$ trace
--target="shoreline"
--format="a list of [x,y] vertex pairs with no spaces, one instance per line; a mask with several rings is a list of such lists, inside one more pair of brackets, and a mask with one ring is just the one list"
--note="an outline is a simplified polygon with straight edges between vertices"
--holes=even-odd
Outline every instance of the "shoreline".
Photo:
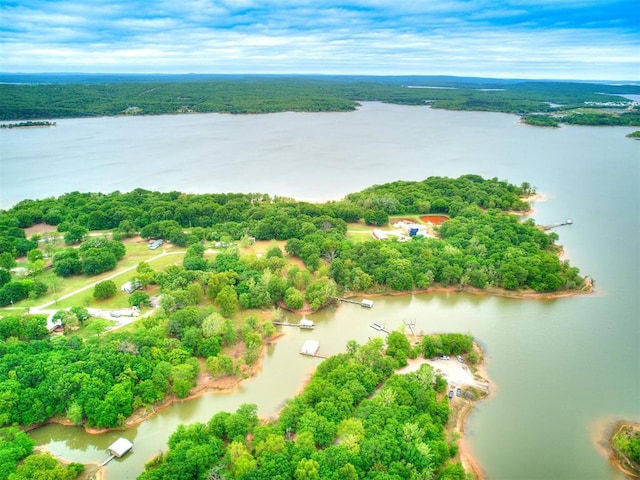
[[[446,433],[450,440],[456,440],[458,445],[458,453],[454,458],[458,458],[466,472],[471,473],[476,480],[486,480],[487,476],[472,451],[464,435],[469,416],[473,413],[476,403],[487,399],[490,394],[489,386],[493,386],[486,371],[485,356],[482,347],[474,340],[472,350],[478,354],[478,363],[469,367],[465,364],[459,364],[455,358],[451,360],[449,366],[459,367],[464,370],[465,366],[473,377],[473,383],[469,380],[465,381],[458,378],[449,380],[459,386],[465,386],[477,393],[477,398],[471,399],[460,397],[454,397],[450,402],[450,410],[451,416],[445,428]],[[408,365],[396,371],[396,373],[404,373],[416,370],[421,365],[426,363],[432,366],[435,372],[437,366],[445,367],[440,360],[431,360],[421,357],[408,361]]]
[[[212,393],[223,394],[232,393],[238,389],[243,381],[253,377],[261,371],[263,358],[266,352],[267,346],[284,336],[283,332],[277,332],[264,343],[259,357],[254,364],[246,368],[241,374],[224,376],[215,379],[203,368],[204,360],[200,360],[201,370],[197,378],[196,384],[190,391],[189,395],[183,398],[178,398],[173,394],[169,395],[159,404],[140,408],[127,418],[123,426],[108,428],[97,428],[82,426],[86,433],[96,435],[114,431],[123,431],[141,424],[174,404],[198,398]],[[69,420],[55,417],[25,430],[30,431],[51,424],[56,424],[66,426],[75,426]]]
[[[474,456],[467,441],[464,436],[467,421],[474,409],[476,403],[485,399],[489,396],[489,385],[492,385],[487,374],[484,352],[481,346],[474,340],[473,349],[479,356],[478,364],[466,367],[473,378],[473,382],[462,383],[456,380],[456,384],[465,385],[480,393],[475,399],[456,398],[452,399],[456,404],[450,406],[451,417],[445,427],[445,431],[450,440],[455,439],[458,444],[458,452],[457,457],[467,472],[472,473],[476,480],[486,480],[486,476],[480,464]],[[243,381],[259,373],[262,368],[262,361],[268,344],[278,340],[287,334],[280,333],[269,338],[262,350],[259,358],[244,375],[228,376],[213,380],[207,372],[201,372],[198,378],[198,382],[189,396],[179,399],[173,395],[169,396],[159,405],[152,407],[150,411],[145,409],[145,413],[133,414],[123,427],[98,429],[84,427],[85,431],[90,434],[101,434],[111,431],[126,430],[147,420],[156,414],[178,402],[191,400],[212,393],[231,393],[241,386]],[[102,480],[104,476],[103,468],[94,463],[84,464],[85,470],[81,479]],[[427,363],[433,365],[432,360],[421,357],[409,361],[407,366],[395,372],[404,373],[415,370],[421,365]],[[73,423],[58,418],[50,420],[33,428],[37,428],[50,424],[57,424],[71,426]],[[296,393],[303,391],[313,375],[313,371],[309,371],[301,381]],[[468,364],[460,364],[454,358],[450,365],[462,368]],[[44,447],[36,447],[43,451],[49,451]],[[486,391],[482,388],[481,384],[486,384]],[[56,457],[62,463],[65,459]]]
[[[446,286],[436,283],[427,288],[408,291],[395,291],[351,293],[342,298],[348,298],[359,297],[370,298],[386,296],[395,296],[421,294],[432,293],[464,293],[473,295],[516,299],[529,300],[545,300],[571,297],[580,295],[591,294],[595,291],[592,280],[590,276],[584,276],[585,286],[579,290],[564,290],[553,292],[536,292],[533,290],[522,290],[512,291],[494,287],[481,289],[469,286]],[[303,314],[302,310],[294,312]],[[313,313],[307,311],[306,314]]]
[[624,465],[622,460],[613,445],[613,438],[624,429],[635,429],[640,431],[640,422],[636,422],[624,419],[619,419],[607,418],[598,421],[592,434],[592,442],[597,451],[608,460],[610,464],[618,471],[632,478],[640,478],[640,471],[635,472]]
[[[176,403],[193,399],[211,393],[233,393],[243,381],[256,375],[262,369],[262,359],[267,345],[279,339],[285,333],[279,332],[264,342],[262,351],[255,364],[246,369],[243,374],[212,379],[205,370],[201,370],[196,384],[187,397],[181,399],[171,395],[167,396],[160,404],[142,408],[127,418],[123,427],[101,428],[83,427],[88,434],[99,434],[111,431],[125,430],[138,425],[165,409]],[[593,283],[588,282],[583,290],[539,293],[530,290],[513,292],[502,289],[480,289],[472,287],[462,287],[458,286],[446,287],[436,284],[424,289],[398,292],[394,291],[390,292],[365,293],[358,295],[352,293],[342,298],[362,297],[367,298],[408,295],[427,293],[463,293],[481,296],[494,296],[504,298],[527,300],[548,300],[594,293]],[[49,424],[58,424],[72,427],[73,423],[65,419],[55,417],[36,425],[25,428],[25,431],[31,431]],[[301,315],[306,315],[316,313],[310,309],[304,308],[290,312]],[[210,378],[204,379],[204,375]]]

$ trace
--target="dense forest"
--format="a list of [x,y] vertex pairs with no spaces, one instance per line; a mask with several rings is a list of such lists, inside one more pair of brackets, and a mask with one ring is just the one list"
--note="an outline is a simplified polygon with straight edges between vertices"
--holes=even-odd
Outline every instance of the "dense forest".
[[[378,337],[361,346],[350,340],[346,353],[334,356],[320,364],[302,393],[287,403],[276,421],[258,422],[255,405],[243,405],[235,413],[221,412],[214,415],[207,424],[199,423],[179,427],[169,438],[169,450],[147,464],[146,470],[139,478],[143,480],[202,479],[210,478],[257,479],[336,479],[378,479],[395,480],[418,479],[465,480],[467,475],[460,463],[451,461],[458,449],[455,440],[447,436],[444,428],[449,419],[450,410],[445,391],[447,381],[434,373],[430,366],[424,365],[416,372],[403,375],[394,374],[394,369],[406,363],[407,356],[415,356],[422,347],[412,348],[404,335],[394,331],[387,339],[387,346]],[[451,355],[471,351],[472,340],[469,336],[451,334],[437,339]],[[468,394],[473,398],[476,394],[471,389]]]
[[[285,111],[353,111],[361,101],[378,101],[407,105],[428,105],[442,109],[489,111],[523,114],[573,110],[591,104],[607,109],[630,102],[618,95],[640,93],[639,86],[543,81],[525,81],[447,77],[287,76],[217,76],[197,75],[159,76],[18,75],[4,74],[0,86],[0,120],[22,120],[113,115],[143,115],[214,112],[231,113],[265,113]],[[590,120],[578,115],[573,121]]]
[[[528,203],[521,199],[533,190],[526,182],[519,187],[495,179],[487,180],[475,175],[466,175],[456,179],[431,177],[421,182],[397,182],[376,186],[347,196],[343,201],[313,204],[259,194],[216,194],[194,195],[152,192],[139,189],[129,193],[94,194],[70,193],[56,199],[26,200],[0,215],[0,307],[47,291],[36,275],[22,279],[12,279],[8,272],[19,256],[27,255],[37,272],[43,271],[44,258],[37,239],[26,239],[23,229],[41,221],[58,227],[69,247],[48,252],[53,270],[58,276],[95,275],[115,268],[126,251],[118,239],[139,233],[143,238],[163,238],[178,246],[189,247],[182,266],[207,290],[209,273],[233,270],[236,277],[228,281],[242,307],[260,307],[284,301],[291,308],[299,308],[301,298],[291,290],[295,277],[328,269],[328,277],[319,287],[312,281],[298,279],[297,286],[314,310],[323,307],[338,290],[365,291],[390,289],[404,291],[427,288],[432,284],[550,291],[579,289],[584,284],[577,269],[558,259],[555,233],[547,234],[536,227],[533,220],[522,223],[507,211],[527,211]],[[348,225],[357,221],[376,226],[387,225],[391,215],[443,213],[451,218],[440,227],[438,238],[415,237],[409,242],[361,242],[348,238]],[[308,272],[288,273],[287,280],[264,273],[282,270],[281,249],[275,249],[267,258],[255,259],[250,266],[234,257],[221,267],[222,255],[212,262],[204,258],[204,243],[214,241],[229,242],[243,238],[286,241],[285,252],[302,260]],[[89,230],[113,230],[114,240],[87,238]],[[316,298],[311,292],[315,289],[326,293]],[[269,296],[257,293],[269,288]]]

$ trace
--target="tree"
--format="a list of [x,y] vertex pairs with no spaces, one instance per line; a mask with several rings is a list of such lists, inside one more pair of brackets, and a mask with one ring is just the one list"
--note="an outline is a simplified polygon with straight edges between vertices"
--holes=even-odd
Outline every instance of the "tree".
[[410,342],[404,334],[398,331],[395,331],[387,336],[387,347],[386,354],[394,359],[398,362],[398,366],[402,367],[407,365],[407,360],[411,347]]
[[74,314],[79,322],[82,324],[91,317],[87,309],[83,307],[79,306],[73,306],[75,307],[71,307],[70,312]]
[[327,278],[317,280],[309,285],[305,293],[305,298],[313,310],[318,310],[332,302],[337,295],[337,287],[334,281]]
[[0,268],[2,268],[8,270],[15,267],[17,264],[16,259],[15,261],[14,255],[8,252],[3,252],[1,253],[0,254]]
[[140,291],[136,291],[129,296],[128,301],[129,305],[138,307],[145,306],[150,306],[150,298],[148,294]]
[[70,245],[77,244],[83,241],[89,233],[88,229],[80,225],[75,224],[75,225],[70,226],[66,233],[64,235],[64,241],[66,245]]
[[298,463],[294,475],[294,480],[320,480],[319,469],[319,465],[317,461],[310,459],[301,459]]
[[9,270],[0,267],[0,288],[11,281],[11,274]]
[[215,298],[216,303],[220,309],[221,314],[226,317],[231,317],[237,311],[238,307],[238,299],[237,294],[235,289],[229,285],[225,285],[220,291]]
[[303,295],[300,291],[293,287],[289,287],[285,292],[284,300],[285,304],[288,308],[296,310],[302,308],[304,303],[304,299]]
[[97,275],[106,271],[113,270],[117,264],[117,257],[109,249],[103,248],[100,249],[96,248],[92,248],[83,252],[81,260],[82,268],[83,272],[87,275]]
[[113,281],[109,280],[105,280],[96,284],[93,293],[93,297],[97,300],[103,300],[115,296],[117,292],[117,286]]
[[41,250],[35,249],[31,249],[27,254],[27,258],[30,263],[32,263],[36,261],[37,260],[43,260],[43,253]]

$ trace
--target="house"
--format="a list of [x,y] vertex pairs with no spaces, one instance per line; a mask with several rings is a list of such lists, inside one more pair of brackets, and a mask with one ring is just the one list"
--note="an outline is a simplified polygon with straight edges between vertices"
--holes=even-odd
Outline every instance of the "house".
[[132,442],[124,438],[120,437],[113,443],[108,447],[109,452],[113,455],[119,458],[128,452],[133,446]]

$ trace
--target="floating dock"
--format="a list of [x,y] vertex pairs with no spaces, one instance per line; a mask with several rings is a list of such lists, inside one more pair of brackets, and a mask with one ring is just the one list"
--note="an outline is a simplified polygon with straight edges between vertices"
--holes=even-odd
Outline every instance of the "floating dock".
[[127,453],[133,447],[133,443],[126,439],[121,437],[108,447],[109,452],[114,456],[121,457]]
[[315,325],[313,321],[306,319],[302,319],[299,323],[295,324],[296,323],[283,322],[273,321],[272,323],[275,325],[279,326],[283,326],[298,327],[302,329],[314,329]]
[[377,323],[373,323],[369,326],[375,330],[380,331],[381,331],[388,334],[390,333],[384,326]]
[[318,341],[314,340],[306,340],[301,348],[300,353],[302,355],[322,358],[326,359],[327,357],[319,354],[319,350],[320,346]]
[[113,443],[108,447],[108,450],[111,455],[97,467],[100,468],[104,466],[112,460],[112,459],[117,457],[120,458],[132,449],[133,443],[126,439],[122,437],[120,437]]
[[563,222],[553,224],[544,226],[544,230],[548,230],[562,226],[568,225],[572,225],[573,223],[572,219],[568,219]]
[[356,304],[366,308],[372,308],[373,306],[373,301],[368,299],[364,299],[361,301],[354,300],[343,298],[338,298],[336,299],[340,301],[346,303]]

